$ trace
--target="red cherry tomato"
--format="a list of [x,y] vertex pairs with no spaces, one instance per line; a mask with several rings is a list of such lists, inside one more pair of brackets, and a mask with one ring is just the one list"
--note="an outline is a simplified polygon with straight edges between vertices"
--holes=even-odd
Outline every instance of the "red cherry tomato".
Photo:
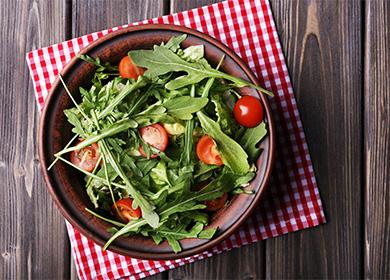
[[126,56],[122,58],[119,64],[119,73],[122,78],[130,78],[137,79],[138,77],[143,75],[145,71],[143,68],[139,67],[136,66],[130,58],[129,56]]
[[[154,124],[152,125],[146,126],[139,129],[140,134],[142,138],[146,143],[155,148],[163,152],[166,148],[168,143],[168,135],[165,129],[159,124]],[[147,155],[143,149],[141,145],[140,144],[139,151],[143,157],[147,157]],[[157,154],[153,154],[150,158],[154,158],[158,156]]]
[[237,122],[241,125],[245,127],[254,127],[258,125],[262,122],[263,118],[263,109],[259,99],[251,96],[242,96],[235,104],[233,110],[233,114]]
[[[94,169],[100,157],[99,148],[98,143],[94,143],[90,145],[79,150],[72,151],[70,154],[70,161],[75,165],[79,167],[88,172],[92,172]],[[78,142],[78,144],[82,142],[82,140]]]
[[129,222],[134,219],[139,219],[141,216],[141,211],[139,207],[135,209],[132,208],[133,199],[129,198],[124,198],[119,200],[112,206],[112,211],[121,221],[125,222]]
[[207,207],[204,209],[207,211],[214,212],[220,210],[225,204],[227,200],[228,196],[226,192],[220,197],[212,200],[205,201],[203,202]]
[[211,164],[220,166],[224,164],[219,153],[217,149],[217,146],[215,142],[212,138],[207,135],[203,135],[198,142],[196,148],[196,152],[199,159],[203,162],[207,164]]
[[[224,207],[228,197],[228,194],[225,192],[221,197],[214,199],[201,202],[207,206],[205,209],[206,211],[213,212],[217,211]],[[208,185],[208,182],[201,182],[197,187],[198,190],[202,189]]]

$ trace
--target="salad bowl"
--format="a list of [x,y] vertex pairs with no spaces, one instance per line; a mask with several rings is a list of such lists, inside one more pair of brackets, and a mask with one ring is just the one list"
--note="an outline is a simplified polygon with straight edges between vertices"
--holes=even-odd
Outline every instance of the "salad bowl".
[[[48,168],[55,159],[54,155],[66,146],[69,141],[73,136],[72,128],[63,112],[74,104],[58,78],[54,83],[46,100],[40,123],[39,136],[39,153],[41,168],[49,191],[64,217],[84,235],[102,247],[112,234],[106,231],[111,227],[109,223],[96,217],[85,209],[93,207],[84,187],[85,182],[81,174],[59,160],[49,171]],[[142,259],[175,259],[189,256],[209,250],[233,234],[250,216],[260,202],[265,191],[270,177],[275,152],[274,125],[269,104],[266,96],[254,88],[244,87],[239,89],[240,95],[252,95],[260,99],[264,110],[264,120],[267,126],[267,134],[260,143],[261,152],[256,162],[256,175],[246,188],[247,192],[252,190],[253,194],[242,194],[234,195],[227,206],[213,215],[208,226],[219,229],[212,239],[188,238],[180,241],[182,251],[175,253],[166,241],[156,246],[151,238],[138,235],[133,235],[118,238],[110,245],[109,250],[125,255]],[[139,25],[118,30],[99,39],[80,51],[80,55],[87,55],[91,57],[99,57],[102,61],[117,65],[129,50],[150,49],[154,46],[166,42],[172,37],[187,34],[187,37],[182,46],[204,45],[204,56],[212,66],[217,66],[220,60],[224,55],[220,70],[228,74],[258,85],[258,81],[247,65],[231,50],[220,42],[207,35],[184,27],[169,25]],[[94,72],[95,66],[75,57],[62,70],[61,75],[67,87],[77,101],[80,101],[79,87],[90,87]]]

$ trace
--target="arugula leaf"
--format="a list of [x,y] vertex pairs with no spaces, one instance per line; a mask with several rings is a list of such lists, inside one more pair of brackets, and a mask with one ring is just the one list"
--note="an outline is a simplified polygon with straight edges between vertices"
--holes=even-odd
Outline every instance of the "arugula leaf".
[[98,218],[105,221],[110,223],[116,226],[121,227],[125,226],[125,224],[115,221],[111,219],[106,218],[102,216],[87,208],[85,208],[86,211]]
[[162,46],[175,52],[180,48],[180,44],[187,38],[187,34],[183,34],[179,36],[171,37],[170,39],[165,45],[163,44]]
[[195,166],[195,170],[194,177],[196,179],[201,176],[205,174],[213,171],[219,168],[219,166],[215,165],[210,165],[202,163],[204,162],[199,161]]
[[220,126],[222,131],[228,135],[233,136],[235,131],[238,129],[238,125],[233,116],[232,111],[228,108],[227,104],[223,99],[222,95],[218,93],[214,93],[212,94],[211,95],[211,100],[215,106],[215,111],[218,118],[217,121]]
[[208,223],[208,216],[206,213],[199,211],[187,211],[189,212],[185,212],[181,213],[181,217],[190,219],[192,221],[199,222],[205,225],[209,224]]
[[113,235],[111,237],[106,243],[103,248],[103,251],[105,251],[113,241],[119,237],[131,232],[135,232],[141,228],[139,227],[141,227],[147,224],[146,220],[142,218],[141,218],[137,220],[132,220],[119,230]]
[[200,59],[204,57],[204,46],[202,45],[197,45],[195,46],[191,46],[185,49],[184,49],[183,53],[182,58],[188,61],[196,62],[200,60]]
[[151,170],[152,169],[157,165],[159,161],[156,159],[138,159],[136,163],[137,167],[140,169],[143,174],[143,176],[146,176]]
[[157,103],[155,103],[147,108],[143,111],[135,115],[134,116],[135,121],[142,127],[144,126],[153,124],[159,122],[167,123],[171,123],[175,122],[174,118],[164,112],[166,112],[166,108],[162,106]]
[[113,76],[117,76],[119,75],[118,68],[117,66],[112,66],[110,63],[106,62],[102,63],[99,57],[95,59],[87,55],[77,55],[77,57],[96,66],[97,66],[95,73],[92,79],[92,82],[96,88],[101,89],[103,86],[103,81]]
[[197,115],[200,121],[202,127],[206,134],[213,138],[217,144],[217,148],[221,155],[224,164],[228,166],[235,172],[243,174],[248,172],[250,167],[247,159],[248,157],[244,149],[235,141],[227,135],[223,133],[219,125],[214,121],[201,112],[197,112]]
[[160,161],[150,172],[150,175],[154,182],[158,185],[170,185],[171,187],[171,183],[169,180],[167,175],[167,171],[166,166],[164,161]]
[[153,232],[155,233],[150,233],[150,235],[155,243],[158,245],[163,241],[163,239],[161,235],[157,232]]
[[110,137],[114,135],[129,129],[129,128],[133,128],[137,127],[137,123],[133,120],[125,120],[112,125],[100,131],[97,135],[93,135],[87,138],[82,142],[81,142],[75,146],[67,148],[56,154],[58,156],[72,151],[79,150],[90,145],[99,141],[107,137]]
[[210,239],[214,236],[218,229],[216,228],[207,228],[209,229],[204,229],[203,231],[199,233],[198,238],[205,239]]
[[159,231],[158,229],[159,234],[166,238],[168,242],[171,246],[175,253],[177,253],[181,251],[182,250],[180,245],[179,240],[187,238],[195,238],[202,232],[203,228],[203,224],[201,223],[196,223],[191,229],[190,231],[187,231],[181,226],[171,229],[165,226],[159,228]]
[[161,220],[165,220],[171,215],[175,213],[190,211],[198,209],[204,209],[205,205],[196,203],[198,201],[202,201],[214,199],[219,197],[225,192],[229,192],[243,184],[244,184],[252,180],[255,174],[254,172],[249,172],[244,175],[235,173],[227,169],[219,176],[219,177],[211,182],[204,188],[197,192],[193,192],[186,195],[172,202],[162,206],[158,211],[161,216]]
[[84,55],[78,54],[77,56],[78,58],[90,63],[93,64],[99,68],[95,71],[100,72],[105,70],[112,71],[118,71],[118,67],[117,66],[113,66],[109,63],[108,62],[102,63],[99,57],[98,57],[95,59],[91,57],[88,55]]
[[184,138],[184,147],[183,151],[181,155],[180,162],[186,166],[190,165],[191,163],[191,158],[193,151],[194,145],[193,140],[193,136],[194,124],[193,120],[189,120],[186,124]]
[[67,110],[64,110],[64,114],[65,114],[68,120],[68,122],[74,126],[72,130],[75,134],[79,134],[82,138],[85,138],[86,135],[82,124],[79,118],[72,108]]
[[243,175],[231,172],[232,171],[225,171],[218,177],[210,183],[205,187],[193,195],[193,199],[200,201],[205,201],[215,199],[221,196],[226,192],[230,192],[235,189],[242,185],[247,183],[254,178],[255,174],[254,172],[248,172],[247,174]]
[[238,78],[212,68],[204,63],[194,62],[188,62],[166,47],[160,46],[154,46],[154,50],[138,50],[130,51],[128,54],[134,63],[139,66],[148,68],[144,75],[153,78],[172,72],[179,72],[183,71],[187,73],[187,75],[176,78],[165,85],[166,88],[172,90],[180,88],[189,85],[198,83],[206,78],[219,78],[228,80],[234,83],[238,87],[249,86],[255,88],[264,93],[273,96],[271,92],[253,84]]
[[245,151],[247,152],[249,159],[250,162],[255,162],[258,157],[260,153],[260,148],[257,147],[257,145],[267,133],[266,124],[263,122],[257,126],[253,128],[248,128],[243,135],[239,141],[239,142]]
[[171,246],[175,253],[177,253],[181,251],[182,250],[180,244],[177,239],[176,239],[171,235],[167,235],[166,238],[170,246]]
[[112,112],[114,108],[120,104],[123,100],[126,97],[131,93],[136,90],[146,85],[146,81],[144,77],[143,76],[139,76],[138,80],[134,83],[130,83],[128,82],[124,88],[121,91],[110,103],[98,116],[98,120],[106,116]]
[[104,140],[101,141],[102,145],[103,151],[106,155],[106,157],[113,168],[125,183],[126,185],[126,189],[133,198],[135,203],[140,207],[142,212],[142,216],[147,222],[151,227],[156,228],[159,222],[159,217],[154,210],[154,206],[150,204],[134,186],[124,172],[117,160],[112,154],[108,148]]
[[183,96],[171,99],[170,99],[166,101],[162,104],[167,110],[168,113],[180,119],[184,120],[188,120],[192,119],[192,113],[196,112],[202,109],[208,103],[208,99],[206,98],[198,98],[187,96]]

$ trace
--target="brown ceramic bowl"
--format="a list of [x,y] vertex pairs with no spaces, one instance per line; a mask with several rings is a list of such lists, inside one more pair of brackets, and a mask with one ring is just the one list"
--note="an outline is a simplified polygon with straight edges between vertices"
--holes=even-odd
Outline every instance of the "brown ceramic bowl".
[[[64,109],[73,107],[72,103],[58,79],[54,83],[47,99],[41,118],[39,134],[39,153],[41,166],[49,191],[64,217],[84,235],[102,246],[112,235],[106,231],[111,225],[94,217],[85,211],[86,207],[93,208],[85,190],[82,175],[72,168],[59,161],[49,172],[47,169],[54,159],[53,155],[64,147],[72,137],[71,127],[68,123],[63,113]],[[123,237],[118,239],[108,248],[112,251],[137,258],[146,259],[171,259],[193,255],[210,249],[234,233],[247,218],[258,203],[264,192],[270,176],[273,159],[275,143],[274,138],[274,125],[272,119],[270,107],[266,97],[253,89],[243,88],[241,94],[251,94],[261,98],[265,111],[265,116],[269,130],[268,134],[260,144],[263,150],[257,162],[257,175],[248,188],[256,191],[254,195],[235,195],[227,207],[212,217],[210,226],[220,228],[213,240],[195,239],[187,239],[182,241],[182,252],[175,254],[166,242],[156,245],[151,239],[140,236]],[[212,65],[217,65],[222,55],[226,56],[221,70],[230,74],[258,84],[255,76],[245,64],[234,52],[218,41],[202,33],[182,27],[170,25],[142,25],[118,30],[98,40],[79,52],[116,64],[131,49],[150,49],[155,44],[166,42],[169,38],[185,33],[189,35],[182,46],[203,44],[205,48],[205,56]],[[61,73],[68,87],[75,97],[80,100],[78,86],[89,87],[94,70],[94,66],[74,57],[65,67]]]

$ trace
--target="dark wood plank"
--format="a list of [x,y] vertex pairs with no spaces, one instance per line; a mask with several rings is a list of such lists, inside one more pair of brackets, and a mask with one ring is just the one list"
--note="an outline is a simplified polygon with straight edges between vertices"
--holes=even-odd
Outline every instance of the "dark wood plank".
[[359,70],[362,66],[361,11],[361,1],[297,1],[283,0],[271,2],[273,11],[294,87],[320,190],[329,223],[320,227],[268,240],[266,244],[267,266],[267,278],[285,279],[290,278],[349,278],[356,279],[362,277],[362,261],[361,246],[363,241],[362,226],[362,175],[361,171],[362,151],[362,92],[361,87],[362,75]]
[[[72,11],[72,37],[76,37],[82,35],[120,25],[163,15],[164,11],[168,10],[169,3],[167,1],[155,0],[134,0],[130,1],[126,0],[73,0]],[[151,279],[162,279],[166,278],[166,273],[161,273],[149,278]],[[76,279],[75,270],[72,270],[72,279]]]
[[366,177],[365,184],[365,240],[364,244],[365,258],[365,278],[374,279],[390,279],[390,163],[390,52],[390,36],[389,32],[390,20],[390,1],[367,1],[365,13],[366,24],[365,37],[365,62],[364,73],[365,81],[364,94],[365,100],[364,123],[365,144],[364,148],[365,154],[365,173]]
[[[264,242],[257,242],[257,243],[245,246],[213,257],[205,260],[201,260],[191,264],[169,271],[169,279],[250,279],[263,278],[265,274],[265,269],[263,264],[265,263],[264,248]],[[195,1],[188,1],[172,0],[171,3],[171,13],[211,4],[218,1],[207,0]]]
[[57,279],[69,277],[69,248],[63,219],[53,203],[45,186],[40,171],[37,152],[37,128],[39,116],[36,104],[31,81],[25,61],[25,55],[27,51],[58,42],[66,39],[66,1],[61,0],[45,1],[21,1],[5,0],[0,2],[0,25],[1,65],[6,66],[0,68],[0,173],[2,192],[0,199],[0,207],[1,211],[0,220],[1,229],[0,244],[0,279]]
[[83,35],[108,28],[142,20],[163,15],[165,1],[155,0],[131,0],[133,1],[123,0],[73,0],[72,11],[72,37]]

